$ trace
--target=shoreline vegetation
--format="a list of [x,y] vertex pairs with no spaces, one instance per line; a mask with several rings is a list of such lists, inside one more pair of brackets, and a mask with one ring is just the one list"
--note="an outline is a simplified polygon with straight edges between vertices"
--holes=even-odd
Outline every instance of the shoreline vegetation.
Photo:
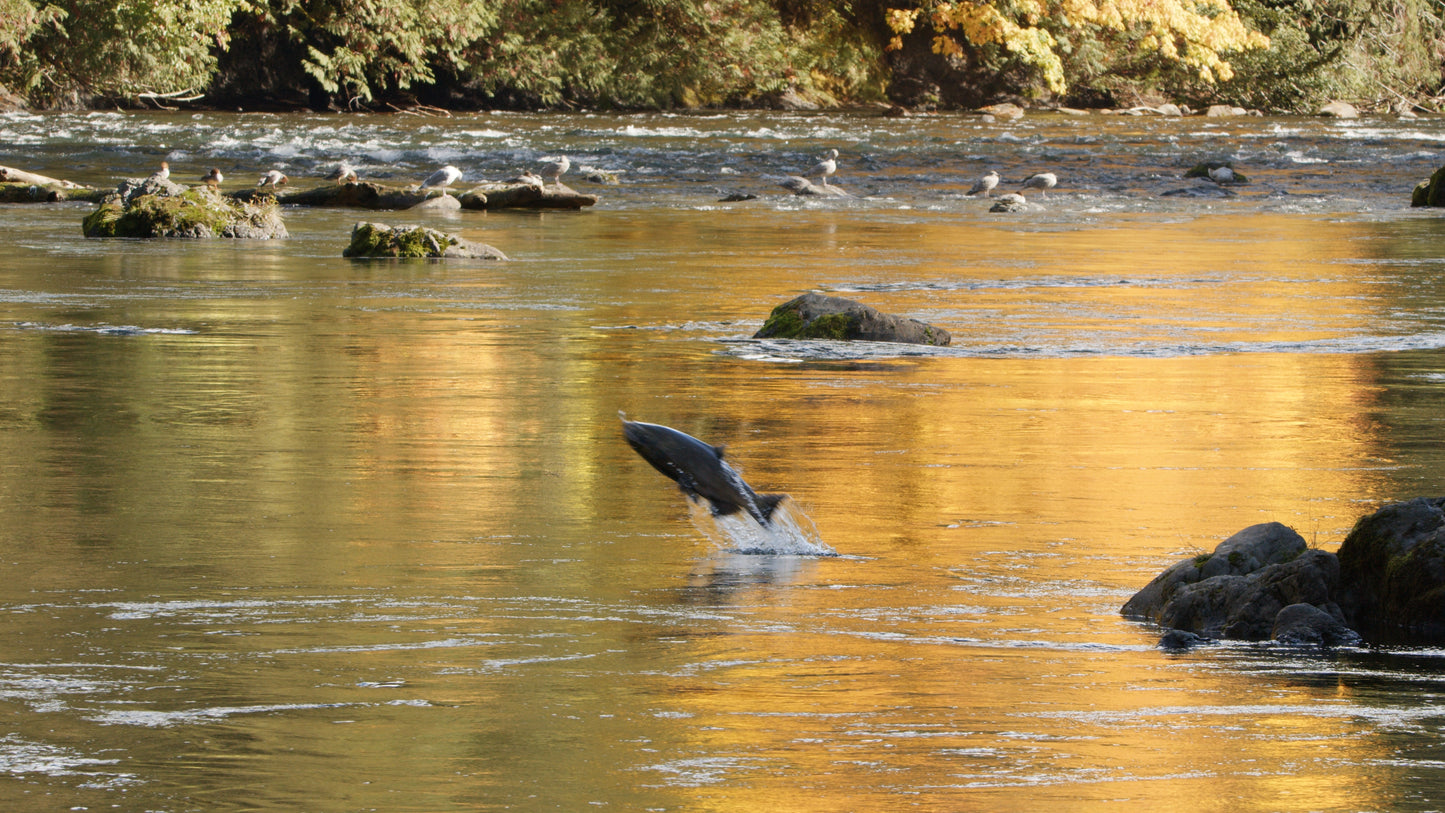
[[1445,6],[1418,0],[1137,0],[292,0],[0,0],[0,109],[172,108],[446,113],[450,110],[513,109],[533,110],[836,109],[876,106],[899,112],[981,108],[1003,102],[1051,109],[1230,106],[1282,114],[1316,112],[1330,100],[1346,100],[1365,111],[1403,115],[1445,110]]

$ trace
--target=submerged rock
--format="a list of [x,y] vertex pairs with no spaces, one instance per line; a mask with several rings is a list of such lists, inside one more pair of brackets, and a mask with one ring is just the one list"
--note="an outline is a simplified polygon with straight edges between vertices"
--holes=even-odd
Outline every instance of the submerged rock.
[[276,239],[289,237],[274,196],[261,194],[252,200],[243,201],[223,196],[213,188],[204,186],[189,188],[166,180],[153,178],[123,181],[83,222],[83,233],[88,237],[173,238],[199,238]]
[[393,227],[379,223],[358,222],[353,228],[350,245],[343,251],[343,257],[356,258],[445,258],[503,260],[508,259],[500,250],[488,245],[469,241],[459,237],[421,226],[403,226]]
[[1359,634],[1345,625],[1340,619],[1311,604],[1301,603],[1283,607],[1276,615],[1270,638],[1279,643],[1307,646],[1349,646],[1357,644],[1362,640]]
[[847,341],[853,340],[921,344],[945,346],[951,342],[951,335],[945,330],[913,319],[886,314],[856,301],[809,292],[774,308],[763,326],[753,338],[820,339]]

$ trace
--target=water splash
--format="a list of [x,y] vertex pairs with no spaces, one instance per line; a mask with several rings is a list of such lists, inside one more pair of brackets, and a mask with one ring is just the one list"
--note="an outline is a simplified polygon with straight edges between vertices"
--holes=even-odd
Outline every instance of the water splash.
[[786,498],[776,506],[767,525],[762,525],[745,512],[728,515],[714,515],[705,500],[689,499],[691,519],[696,528],[721,548],[736,553],[754,555],[837,556],[837,551],[824,542],[814,523],[791,498]]

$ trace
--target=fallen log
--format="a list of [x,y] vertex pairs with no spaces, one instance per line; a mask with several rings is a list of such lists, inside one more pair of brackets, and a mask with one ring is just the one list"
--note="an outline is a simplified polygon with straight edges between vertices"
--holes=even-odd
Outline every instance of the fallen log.
[[84,189],[89,188],[84,185],[0,165],[0,182],[22,184],[47,187],[56,187],[64,189]]

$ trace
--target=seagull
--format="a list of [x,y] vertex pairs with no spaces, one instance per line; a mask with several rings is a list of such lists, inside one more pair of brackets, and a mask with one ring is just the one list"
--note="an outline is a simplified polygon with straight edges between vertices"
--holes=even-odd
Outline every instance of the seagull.
[[1000,179],[996,171],[990,171],[989,173],[981,177],[966,194],[971,196],[981,192],[986,197],[991,197],[993,190],[999,183]]
[[168,163],[165,161],[160,161],[160,168],[150,176],[150,179],[157,180],[168,180],[170,173]]
[[1021,190],[1036,189],[1040,191],[1040,196],[1046,198],[1046,191],[1057,184],[1057,178],[1055,174],[1051,173],[1040,173],[1032,176],[1025,180],[1021,186]]
[[447,165],[436,171],[422,182],[416,191],[423,191],[433,188],[441,188],[443,197],[447,195],[446,188],[460,178],[462,174],[455,166]]
[[830,149],[821,160],[804,175],[805,178],[810,178],[820,177],[822,186],[828,186],[828,177],[836,173],[837,165],[836,160],[839,154],[838,149]]
[[[211,187],[217,187],[223,180],[223,176],[221,172],[218,168],[211,168],[207,174],[200,179],[202,182]],[[168,175],[168,168],[163,164],[163,170]]]
[[541,159],[543,173],[543,177],[550,177],[554,184],[559,184],[561,176],[567,172],[571,165],[570,160],[564,155],[556,157],[549,157]]
[[353,183],[359,179],[356,170],[347,163],[342,161],[333,172],[326,176],[327,180],[332,180],[336,181],[340,184]]
[[1231,168],[1227,166],[1220,166],[1208,169],[1208,176],[1217,183],[1223,184],[1235,181],[1235,174]]
[[271,170],[261,177],[256,186],[259,187],[271,186],[273,190],[281,185],[286,184],[289,179],[278,170]]

